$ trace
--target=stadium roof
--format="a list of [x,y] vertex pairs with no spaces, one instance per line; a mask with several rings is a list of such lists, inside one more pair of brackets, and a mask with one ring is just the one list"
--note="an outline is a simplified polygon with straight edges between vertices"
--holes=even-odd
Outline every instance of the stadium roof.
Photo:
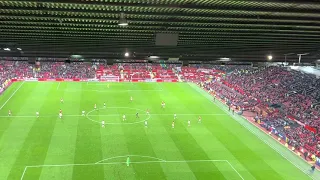
[[[298,60],[297,54],[309,53],[303,60],[313,61],[318,59],[318,54],[320,38],[320,2],[316,0],[311,1],[303,0],[288,1],[278,0],[163,0],[57,0],[53,1],[45,0],[17,0],[15,1],[0,1],[0,46],[2,55],[23,53],[23,56],[65,57],[74,54],[79,54],[89,58],[123,58],[124,52],[130,52],[132,58],[144,58],[151,55],[155,55],[166,58],[176,58],[180,56],[180,60],[216,60],[220,58],[230,58],[236,61],[265,61],[267,55],[272,54],[275,60],[284,60],[284,54],[288,54],[288,60]],[[171,33],[179,33],[178,46],[155,46],[155,34],[160,32]],[[128,21],[129,26],[119,26],[118,23],[121,12],[125,13],[125,17]],[[4,51],[5,47],[11,47],[10,51]],[[15,52],[16,48],[22,49]]]

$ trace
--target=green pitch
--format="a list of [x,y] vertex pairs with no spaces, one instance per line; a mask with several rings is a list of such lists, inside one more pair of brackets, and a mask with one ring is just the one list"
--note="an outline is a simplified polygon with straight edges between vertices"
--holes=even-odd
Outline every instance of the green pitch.
[[[264,179],[269,180],[286,179],[295,180],[316,179],[320,176],[316,173],[310,176],[306,174],[309,168],[307,164],[280,145],[251,125],[239,116],[231,116],[219,102],[211,103],[210,96],[193,84],[181,83],[111,83],[107,88],[107,83],[55,82],[27,82],[13,84],[0,98],[0,179],[25,180],[46,179],[66,180],[132,179],[170,179],[174,180],[203,179],[216,179],[239,180]],[[177,113],[177,118],[172,129],[173,114]],[[166,103],[166,107],[162,110],[161,105],[162,100]],[[63,112],[63,118],[58,117],[60,108]],[[12,110],[12,116],[8,117],[8,110]],[[40,118],[36,118],[36,111],[40,112]],[[198,123],[198,116],[202,116],[202,122]],[[126,115],[127,120],[123,121],[122,115]],[[101,121],[105,121],[105,127],[102,127]],[[60,103],[60,98],[64,98],[64,103]],[[189,128],[187,121],[192,120]],[[145,112],[150,109],[150,116]],[[84,109],[85,116],[80,115]],[[129,101],[132,95],[134,101]],[[107,107],[102,107],[105,101]],[[146,128],[144,122],[149,122]],[[96,103],[97,109],[93,110]],[[135,117],[138,112],[139,118]]]

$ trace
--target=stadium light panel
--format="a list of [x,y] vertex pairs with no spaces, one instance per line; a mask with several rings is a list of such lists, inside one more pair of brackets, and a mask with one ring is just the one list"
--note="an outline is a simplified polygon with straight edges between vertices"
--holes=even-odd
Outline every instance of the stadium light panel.
[[17,50],[21,51],[22,49],[21,48],[17,48]]
[[223,57],[222,59],[221,57],[219,61],[231,61],[231,59],[229,58]]
[[129,53],[127,51],[125,54],[125,57],[129,57]]
[[11,49],[9,48],[4,48],[5,51],[11,51]]
[[127,26],[128,24],[127,19],[126,21],[125,14],[122,12],[121,11],[119,20],[118,25],[121,26]]
[[273,58],[273,56],[271,55],[269,55],[267,56],[268,60],[272,60]]

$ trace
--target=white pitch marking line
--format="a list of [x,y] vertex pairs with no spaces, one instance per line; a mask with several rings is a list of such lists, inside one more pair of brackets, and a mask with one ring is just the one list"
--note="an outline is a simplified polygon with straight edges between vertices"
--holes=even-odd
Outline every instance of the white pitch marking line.
[[163,89],[161,85],[159,84],[161,83],[156,83],[157,85],[160,89],[160,91],[163,91]]
[[57,87],[57,91],[59,88],[61,83],[59,82]]
[[233,166],[227,159],[226,161],[231,167],[239,176],[242,180],[244,180],[244,179],[240,174]]
[[[86,114],[87,119],[93,122],[99,123],[100,124],[101,122],[95,120],[89,117],[91,116],[89,114],[93,112],[101,109],[105,109],[106,108],[97,108],[99,109],[94,109],[90,111]],[[108,107],[107,110],[108,108],[111,109],[130,109],[139,111],[144,112],[143,110],[137,108],[121,107]],[[151,116],[150,113],[147,118],[143,120],[135,122],[129,123],[123,123],[126,125],[136,124],[144,122],[145,120],[149,120]],[[122,123],[104,123],[107,124],[111,125],[114,124],[124,124]]]
[[[198,115],[205,116],[230,116],[226,114],[177,114],[177,116],[200,116]],[[29,118],[27,117],[33,118],[38,116],[30,115],[20,115],[22,116],[16,115],[18,116],[0,116],[1,119],[1,117],[18,118]],[[101,115],[89,115],[87,116],[97,117],[102,116],[100,117],[117,116],[121,116],[121,114],[107,114],[103,115],[103,114]],[[63,115],[63,117],[81,117],[82,115],[78,114],[80,115]],[[150,115],[165,116],[170,115],[174,115],[172,114],[151,114],[150,112]],[[58,115],[40,115],[40,117],[55,117]],[[130,116],[133,115],[137,115],[135,114],[127,114],[126,115]]]
[[0,110],[4,107],[15,94],[22,86],[24,84],[24,80],[21,84],[12,94],[7,100],[8,101],[3,102],[5,103],[0,107]]
[[141,157],[146,158],[155,159],[159,161],[166,161],[166,160],[150,156],[146,156],[136,155],[125,155],[127,156],[123,155],[125,156],[117,156],[104,159],[95,163],[96,164],[100,164],[102,162],[113,159],[124,157]]
[[73,90],[67,89],[65,90],[60,90],[58,91],[71,92],[81,92],[85,91],[94,92],[102,92],[100,93],[109,92],[122,92],[135,91],[139,92],[140,91],[144,92],[151,91],[149,92],[160,91],[164,91],[162,90]]
[[[108,162],[106,163],[87,163],[69,164],[54,164],[42,165],[38,165],[26,166],[27,168],[31,168],[48,167],[57,167],[74,166],[81,166],[102,165],[106,165],[111,164],[109,165],[116,164],[122,164],[127,162]],[[178,160],[168,161],[159,160],[155,161],[142,161],[130,162],[130,164],[134,164],[151,163],[188,163],[205,162],[227,162],[227,160]]]
[[28,167],[27,165],[24,169],[23,173],[20,179],[21,180],[23,180],[25,174]]
[[[235,118],[232,114],[231,116],[231,112],[229,112],[222,107],[221,105],[217,103],[212,101],[206,97],[205,98],[207,99],[212,103],[216,105],[227,114],[230,114],[231,117],[242,126],[246,128],[246,129],[257,137],[263,142],[268,145],[268,146],[274,150],[284,158],[300,170],[305,174],[311,178],[311,179],[315,180],[315,179],[303,170],[302,169],[301,167],[295,164],[285,156],[277,149],[273,146],[269,144],[269,143],[254,132],[246,126],[241,123],[235,119]],[[193,88],[191,85],[189,86]]]
[[[237,173],[242,180],[244,180],[244,179],[234,167],[230,164],[228,160],[178,160],[168,161],[161,159],[160,159],[156,161],[144,161],[130,162],[130,164],[138,164],[157,163],[187,163],[206,162],[224,162],[228,163],[233,170]],[[76,164],[58,164],[44,165],[40,165],[26,166],[21,178],[21,180],[23,180],[23,178],[27,170],[27,168],[33,168],[52,167],[58,167],[77,166],[86,166],[105,165],[113,165],[120,164],[124,164],[127,162],[114,162],[104,163],[100,163],[96,162],[98,163],[94,163]],[[111,158],[113,159],[119,157],[128,157],[126,156],[117,156],[115,157]],[[110,157],[109,159],[111,159]]]

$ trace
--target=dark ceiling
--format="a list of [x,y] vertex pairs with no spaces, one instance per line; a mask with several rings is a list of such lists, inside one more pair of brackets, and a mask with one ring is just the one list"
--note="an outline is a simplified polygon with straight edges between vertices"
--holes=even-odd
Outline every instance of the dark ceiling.
[[[272,0],[57,0],[53,1],[45,0],[27,0],[5,1],[1,0],[0,5],[0,38],[1,56],[22,54],[22,56],[36,57],[40,56],[53,57],[66,57],[76,53],[88,58],[123,58],[124,52],[130,52],[132,58],[144,58],[151,54],[166,58],[170,57],[174,58],[178,57],[182,60],[215,60],[225,56],[236,61],[265,61],[268,54],[272,54],[277,61],[284,59],[284,54],[292,53],[286,57],[288,61],[298,61],[297,53],[310,53],[301,59],[304,61],[312,61],[320,59],[318,53],[320,44],[320,2],[303,0],[298,1]],[[178,45],[174,47],[166,46],[155,46],[155,36],[157,32],[179,33]],[[122,27],[117,25],[119,18],[120,12],[124,12],[130,26]],[[2,48],[11,46],[12,52],[4,51]],[[24,52],[14,51],[18,46]]]

